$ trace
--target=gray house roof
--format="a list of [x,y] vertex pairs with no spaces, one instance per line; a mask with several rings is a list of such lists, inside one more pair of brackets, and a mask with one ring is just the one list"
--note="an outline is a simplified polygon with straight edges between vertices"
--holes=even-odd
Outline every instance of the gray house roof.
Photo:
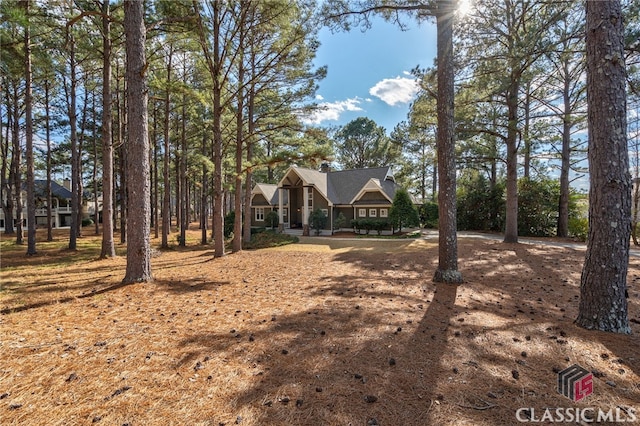
[[[399,187],[396,183],[390,167],[357,169],[323,172],[294,166],[289,169],[278,185],[266,184],[256,184],[253,190],[254,194],[260,193],[268,200],[271,205],[278,205],[278,186],[297,186],[295,180],[301,180],[302,184],[313,186],[315,190],[319,192],[333,205],[351,205],[360,203],[356,199],[364,190],[371,191],[379,191],[384,194],[380,196],[390,203]],[[289,200],[284,199],[284,205]]]
[[[279,196],[278,185],[270,184],[259,183],[254,186],[252,193],[255,194],[262,194],[267,201],[268,201],[270,205],[277,205],[279,202]],[[285,192],[285,196],[284,203],[287,204],[288,200]]]
[[[61,199],[65,199],[70,200],[72,197],[72,193],[68,189],[54,181],[51,181],[51,190],[52,196]],[[35,196],[38,198],[46,198],[46,190],[47,180],[35,180],[34,183]],[[23,182],[23,190],[26,190],[26,184],[27,183]]]
[[328,197],[335,205],[349,205],[370,180],[376,179],[382,191],[386,194],[389,199],[393,200],[396,191],[398,187],[390,171],[390,167],[382,167],[378,168],[372,168],[337,171],[325,173],[328,181]]

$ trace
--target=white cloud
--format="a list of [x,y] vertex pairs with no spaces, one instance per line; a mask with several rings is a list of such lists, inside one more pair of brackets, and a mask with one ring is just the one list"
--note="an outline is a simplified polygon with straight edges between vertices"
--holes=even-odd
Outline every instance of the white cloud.
[[323,96],[319,94],[318,93],[315,97],[316,100],[324,100]]
[[369,91],[371,95],[379,98],[384,102],[392,106],[399,104],[408,103],[412,100],[419,90],[419,85],[415,78],[398,77],[391,79],[385,79],[375,84]]
[[364,110],[358,105],[361,103],[361,99],[357,97],[340,101],[330,102],[323,102],[318,105],[319,108],[310,115],[302,118],[302,121],[306,124],[319,124],[322,122],[330,120],[338,120],[342,113],[348,111],[360,111]]

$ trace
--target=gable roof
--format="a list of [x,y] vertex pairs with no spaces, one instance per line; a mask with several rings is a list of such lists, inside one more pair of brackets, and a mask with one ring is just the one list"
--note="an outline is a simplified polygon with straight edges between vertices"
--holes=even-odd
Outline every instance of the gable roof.
[[[70,200],[72,197],[72,193],[68,189],[54,181],[51,181],[51,192],[52,196],[61,199],[66,199]],[[34,191],[36,197],[42,198],[46,197],[47,187],[47,180],[34,180]],[[26,190],[26,182],[23,182],[22,186],[23,190]]]
[[[311,186],[325,198],[332,205],[350,205],[357,201],[364,193],[379,191],[382,199],[392,201],[398,188],[390,167],[367,168],[324,172],[316,170],[291,166],[277,185],[257,183],[254,187],[253,194],[262,194],[271,205],[277,205],[279,194],[278,187]],[[288,201],[285,197],[284,204]]]
[[[279,196],[278,185],[272,184],[257,183],[254,187],[252,191],[252,195],[261,194],[267,201],[271,205],[278,205],[279,201]],[[287,204],[288,200],[286,191],[285,190],[284,204]]]
[[392,200],[397,189],[397,185],[392,175],[390,167],[381,167],[377,168],[356,169],[339,171],[333,171],[326,174],[328,179],[329,195],[335,205],[350,205],[370,181],[374,180],[387,198]]
[[313,186],[318,191],[330,202],[332,202],[327,191],[327,175],[330,173],[324,173],[316,170],[291,166],[279,183],[279,186],[286,186],[288,183],[294,185],[291,174],[297,175],[302,182],[304,186]]

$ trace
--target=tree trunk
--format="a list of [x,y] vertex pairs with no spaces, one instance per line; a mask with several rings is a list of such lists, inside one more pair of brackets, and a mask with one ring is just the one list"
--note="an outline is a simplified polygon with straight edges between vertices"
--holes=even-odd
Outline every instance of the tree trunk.
[[103,165],[102,184],[103,201],[102,208],[102,244],[100,257],[103,258],[116,256],[114,240],[113,211],[114,213],[113,190],[113,163],[112,122],[111,77],[111,37],[109,13],[109,0],[103,0],[102,9],[103,51],[103,79],[102,94],[103,98],[102,125],[102,161]]
[[25,47],[25,127],[26,149],[26,164],[27,168],[26,173],[27,215],[28,234],[27,237],[27,255],[32,255],[36,254],[36,217],[34,163],[33,144],[32,79],[31,48],[29,13],[29,8],[30,0],[25,0],[25,13],[27,20],[24,39]]
[[70,55],[70,88],[68,108],[68,114],[70,125],[71,159],[71,191],[72,195],[71,202],[71,213],[69,247],[70,250],[76,250],[77,246],[78,227],[79,227],[77,210],[78,204],[78,178],[77,168],[79,164],[77,160],[78,154],[78,146],[76,104],[77,99],[76,90],[77,81],[76,72],[75,49],[74,35],[70,33],[67,47]]
[[[4,215],[4,224],[5,234],[9,235],[14,233],[13,229],[13,211],[12,188],[13,181],[11,172],[12,168],[8,165],[9,145],[10,138],[9,133],[13,127],[12,122],[11,103],[9,99],[9,91],[5,90],[6,105],[5,109],[0,108],[0,122],[2,122],[2,112],[6,110],[7,114],[5,132],[5,137],[0,133],[1,166],[0,167],[0,200],[2,204],[2,208]],[[2,84],[6,84],[6,79],[3,79]]]
[[524,106],[524,112],[523,143],[523,177],[526,179],[530,179],[531,158],[531,152],[532,148],[530,131],[531,115],[531,83],[527,81],[525,89],[526,91]]
[[[187,149],[186,122],[187,118],[186,113],[186,101],[187,103],[186,93],[183,93],[182,102],[182,118],[180,121],[180,145],[181,149],[177,171],[178,169],[179,188],[181,189],[180,206],[179,225],[180,239],[179,246],[186,247],[186,232],[189,222],[189,199],[188,190],[187,167]],[[187,82],[186,69],[186,60],[183,63],[183,83],[186,87]]]
[[49,81],[47,77],[44,82],[45,94],[45,120],[46,142],[47,149],[46,160],[46,198],[47,208],[46,206],[47,214],[47,241],[53,241],[52,225],[52,191],[51,184],[52,162],[51,158],[50,115]]
[[76,160],[77,165],[75,169],[77,185],[76,191],[78,192],[77,203],[78,203],[76,211],[77,217],[77,237],[82,237],[82,223],[84,216],[84,202],[83,204],[84,185],[82,177],[83,175],[83,169],[82,154],[84,147],[84,142],[86,137],[88,108],[89,91],[85,83],[84,91],[84,95],[82,111],[82,117],[80,127],[80,133],[78,139]]
[[96,125],[97,121],[95,103],[95,92],[92,95],[92,127],[93,165],[92,173],[93,187],[94,215],[94,227],[95,235],[100,235],[99,225],[100,211],[99,213],[98,193],[99,188],[97,176],[98,168],[98,160],[97,137],[96,139],[97,132]]
[[[568,237],[569,233],[568,227],[569,213],[570,184],[569,180],[570,162],[571,125],[571,100],[569,94],[569,78],[565,77],[564,81],[563,94],[564,107],[563,118],[562,144],[561,153],[560,188],[558,211],[557,230],[557,237]],[[568,76],[568,59],[566,59],[564,64],[565,70],[565,75]]]
[[[208,186],[209,176],[207,166],[203,164],[202,176],[201,209],[200,219],[201,227],[201,244],[204,245],[208,243],[208,237],[207,233],[208,229],[208,209],[209,205],[208,200],[209,184]],[[202,150],[202,154],[204,157],[207,153],[207,138],[206,131],[207,130],[203,131]]]
[[517,139],[518,131],[517,127],[518,113],[518,105],[519,77],[512,74],[511,82],[507,91],[506,98],[508,113],[508,124],[506,144],[507,150],[507,156],[506,161],[507,165],[506,186],[506,218],[504,243],[518,243],[518,175],[517,171],[518,167],[518,146]]
[[164,106],[164,142],[163,165],[163,197],[162,220],[162,237],[161,248],[168,248],[168,236],[171,231],[171,211],[170,164],[170,87],[172,66],[173,48],[173,44],[169,42],[168,60],[166,70],[166,83],[167,85],[165,93]]
[[[243,55],[241,52],[238,73],[238,85],[236,123],[235,170],[234,195],[234,235],[232,243],[232,248],[233,252],[238,252],[242,250],[243,234],[242,236],[243,216],[242,202],[244,194],[242,189],[243,177],[242,171],[243,167],[244,111],[244,92],[243,88],[245,71],[243,61]],[[240,44],[242,47],[243,37],[243,33],[241,33],[240,40]]]
[[124,27],[126,38],[127,117],[127,143],[129,147],[127,166],[127,184],[129,199],[128,205],[129,213],[127,228],[127,263],[124,283],[152,281],[150,237],[150,182],[149,147],[147,113],[148,94],[146,84],[146,73],[147,65],[145,53],[146,30],[144,23],[143,0],[125,0]]
[[579,311],[576,322],[579,326],[589,329],[629,334],[631,330],[629,325],[626,296],[626,280],[629,258],[629,242],[631,223],[631,183],[627,148],[626,97],[625,89],[626,77],[624,60],[623,23],[620,1],[588,1],[586,5],[587,92],[588,116],[590,189],[589,218],[589,231],[586,256],[581,279]]
[[[119,116],[118,125],[118,138],[120,150],[119,155],[120,194],[120,242],[124,245],[127,241],[127,232],[128,198],[127,184],[128,180],[126,170],[128,146],[125,139],[126,129],[128,118],[126,96],[121,101],[118,96],[118,112]],[[123,90],[126,94],[128,84],[125,79]]]
[[[255,110],[255,85],[253,82],[248,94],[247,117],[248,125],[247,134],[247,153],[246,157],[248,165],[252,164],[253,158],[253,145],[255,130],[254,112]],[[244,218],[243,241],[246,244],[250,243],[251,239],[251,214],[250,209],[252,190],[252,185],[253,175],[251,166],[249,166],[246,172],[244,201],[245,211]],[[252,57],[253,69],[255,69],[255,57],[253,54]],[[254,82],[256,78],[252,77],[251,81]]]
[[154,103],[153,110],[153,157],[152,161],[153,165],[152,172],[153,187],[152,204],[152,208],[153,212],[152,219],[154,230],[154,238],[159,238],[159,185],[158,168],[159,154],[157,126],[158,122],[157,118],[158,110],[157,103]]
[[437,282],[462,283],[462,273],[458,271],[457,239],[456,226],[456,174],[454,120],[453,40],[453,11],[455,7],[455,2],[450,0],[438,0],[437,5],[437,79],[438,83],[437,116],[438,123],[437,138],[439,189],[438,193],[439,213],[439,264],[432,281]]
[[213,128],[214,138],[213,145],[214,177],[213,175],[214,185],[213,189],[214,195],[213,227],[214,241],[214,257],[221,257],[225,255],[224,232],[224,191],[222,178],[223,174],[222,166],[223,154],[223,146],[221,122],[222,108],[222,67],[220,50],[221,48],[220,32],[221,30],[219,4],[215,2],[214,6],[213,29],[214,44],[213,49],[213,63],[214,69],[213,76]]

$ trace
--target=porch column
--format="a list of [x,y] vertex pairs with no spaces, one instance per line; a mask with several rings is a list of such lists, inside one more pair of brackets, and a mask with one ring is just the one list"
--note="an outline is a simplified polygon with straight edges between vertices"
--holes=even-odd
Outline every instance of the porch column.
[[279,196],[278,205],[278,213],[279,221],[278,228],[279,232],[284,232],[284,220],[283,209],[284,201],[283,203],[284,194],[284,190],[281,186],[278,189],[278,198]]
[[303,186],[303,207],[302,212],[303,236],[309,236],[309,225],[308,221],[309,217],[309,212],[308,199],[309,189],[307,186]]
[[332,236],[334,233],[334,224],[333,226],[334,218],[334,214],[333,207],[331,206],[329,206],[329,213],[330,231]]

